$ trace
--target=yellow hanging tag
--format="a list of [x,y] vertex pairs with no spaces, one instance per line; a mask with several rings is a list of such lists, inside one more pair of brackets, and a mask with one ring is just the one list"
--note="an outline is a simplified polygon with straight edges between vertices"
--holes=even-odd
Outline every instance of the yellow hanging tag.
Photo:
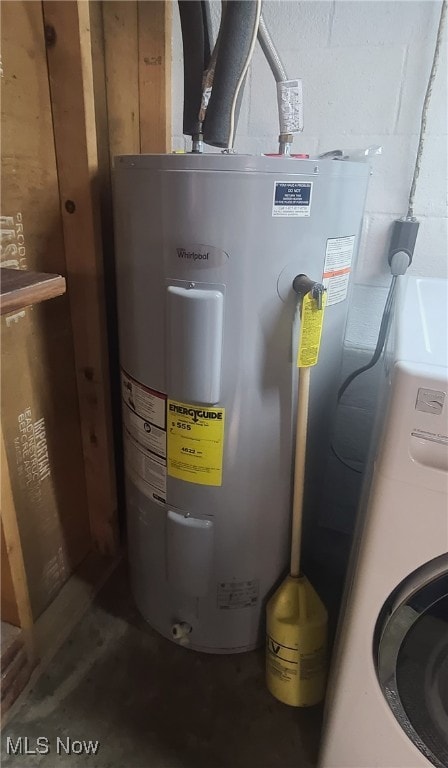
[[297,368],[314,366],[318,361],[324,315],[327,298],[326,291],[322,295],[322,305],[319,309],[316,300],[312,297],[311,293],[307,293],[304,297],[302,303],[300,332],[297,363]]

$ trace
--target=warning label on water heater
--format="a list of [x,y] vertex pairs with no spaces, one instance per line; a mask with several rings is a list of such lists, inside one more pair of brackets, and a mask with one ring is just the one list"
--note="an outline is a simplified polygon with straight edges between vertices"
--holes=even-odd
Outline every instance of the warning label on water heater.
[[290,182],[276,181],[274,184],[274,190],[272,212],[272,217],[309,217],[311,212],[311,203],[313,182]]
[[162,503],[166,502],[167,450],[166,427],[166,395],[149,388],[134,379],[122,369],[121,378],[125,465],[129,475],[137,487],[147,496],[153,500]]
[[327,307],[345,300],[347,294],[353,256],[355,241],[355,235],[349,236],[334,238],[329,238],[327,241],[325,259],[323,273],[323,283],[327,290]]
[[259,590],[259,584],[258,580],[255,579],[246,581],[219,582],[217,588],[217,607],[221,610],[226,610],[248,608],[256,606],[258,602]]
[[167,416],[168,438],[168,472],[169,476],[189,482],[212,486],[220,486],[222,482],[222,473],[225,409],[200,406],[168,400]]

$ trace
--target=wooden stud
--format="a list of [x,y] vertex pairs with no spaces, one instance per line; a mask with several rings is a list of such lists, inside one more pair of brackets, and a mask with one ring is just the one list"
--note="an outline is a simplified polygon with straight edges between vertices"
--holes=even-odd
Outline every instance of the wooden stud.
[[139,78],[138,47],[138,17],[136,0],[106,0],[102,5],[104,32],[104,46],[110,158],[120,154],[140,154],[140,145]]
[[67,270],[67,284],[72,320],[80,414],[91,534],[95,545],[104,553],[114,553],[117,543],[116,498],[110,404],[110,386],[106,328],[99,195],[95,182],[98,169],[98,156],[95,114],[89,3],[81,1],[77,2],[43,2],[48,45],[47,51],[52,109]]
[[1,523],[1,555],[0,559],[1,573],[1,615],[2,623],[5,622],[8,626],[12,625],[16,628],[20,627],[20,619],[18,613],[14,587],[4,534],[3,527]]
[[138,2],[138,38],[139,72],[140,130],[141,153],[166,153],[171,151],[171,50],[172,4],[171,0],[153,0],[149,2]]
[[13,583],[15,599],[20,627],[26,632],[32,627],[33,621],[27,583],[26,574],[15,508],[3,435],[0,425],[1,441],[1,520],[12,582]]

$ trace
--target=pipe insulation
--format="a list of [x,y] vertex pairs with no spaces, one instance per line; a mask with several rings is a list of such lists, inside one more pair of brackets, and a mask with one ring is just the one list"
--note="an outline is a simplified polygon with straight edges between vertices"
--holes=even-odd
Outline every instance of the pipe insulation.
[[213,87],[208,105],[204,129],[204,139],[206,143],[223,148],[233,146],[246,76],[256,42],[261,9],[261,0],[234,0],[227,4],[225,13],[221,23],[219,38],[219,48],[213,82]]
[[199,133],[199,123],[198,118],[202,96],[202,83],[203,73],[206,65],[204,61],[207,45],[204,32],[204,21],[202,3],[195,0],[179,0],[178,4],[180,17],[183,45],[184,71],[184,97],[183,120],[183,134],[192,136]]
[[204,69],[208,66],[211,56],[211,52],[213,48],[213,36],[212,23],[209,3],[208,0],[201,0],[201,7],[203,20],[204,40]]
[[[225,16],[226,3],[222,2],[221,21],[216,40],[206,69],[204,73],[202,85],[202,94],[201,105],[199,115],[199,120],[202,125],[205,121],[206,114],[212,90],[216,65],[220,43],[224,14]],[[211,31],[211,24],[210,22],[209,33],[210,41],[212,40]]]

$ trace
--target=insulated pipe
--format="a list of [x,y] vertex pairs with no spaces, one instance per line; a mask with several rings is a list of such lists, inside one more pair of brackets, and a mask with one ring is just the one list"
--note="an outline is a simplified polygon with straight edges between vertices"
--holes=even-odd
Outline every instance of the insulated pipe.
[[258,40],[267,61],[270,67],[276,83],[289,80],[283,64],[270,35],[262,14],[261,13],[258,31]]
[[221,24],[219,48],[210,100],[208,105],[204,130],[204,140],[209,144],[219,147],[233,147],[240,105],[243,93],[245,79],[256,41],[261,10],[261,0],[233,0],[227,4],[225,14]]
[[200,126],[198,118],[202,95],[202,80],[205,67],[204,58],[206,50],[206,45],[204,32],[202,3],[195,0],[178,0],[183,44],[184,72],[184,98],[183,121],[183,134],[193,136],[198,135]]
[[209,4],[208,0],[201,0],[201,7],[203,22],[204,46],[204,70],[208,65],[211,57],[212,43],[212,25]]
[[[201,106],[199,114],[199,121],[202,127],[203,123],[204,125],[208,105],[212,90],[215,70],[221,36],[221,32],[226,5],[223,1],[222,6],[220,27],[218,33],[214,46],[203,77],[202,88],[202,95]],[[211,23],[209,29],[209,37],[211,41]]]

